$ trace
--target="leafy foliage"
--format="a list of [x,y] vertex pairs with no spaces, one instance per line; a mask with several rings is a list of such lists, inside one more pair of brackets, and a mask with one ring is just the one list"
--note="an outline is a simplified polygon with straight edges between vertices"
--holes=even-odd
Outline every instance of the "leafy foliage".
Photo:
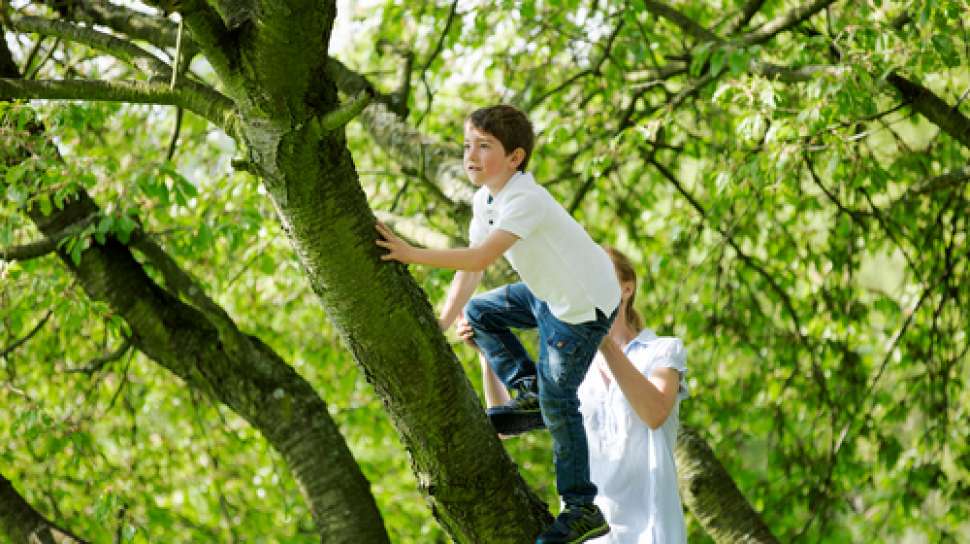
[[[970,149],[908,105],[888,77],[899,73],[951,104],[953,115],[970,116],[966,1],[836,3],[763,42],[747,43],[744,36],[803,3],[783,0],[765,2],[751,21],[732,33],[745,1],[667,3],[721,39],[716,43],[691,34],[641,1],[588,3],[511,0],[502,3],[370,2],[337,21],[356,30],[334,54],[387,90],[397,89],[407,54],[412,54],[408,123],[444,142],[459,142],[463,116],[477,106],[503,101],[526,108],[541,136],[530,169],[597,239],[619,246],[638,261],[642,287],[637,301],[651,328],[686,339],[693,397],[683,405],[682,418],[704,432],[740,487],[781,541],[956,541],[967,537],[969,480],[968,315],[968,182],[934,183],[968,164]],[[257,433],[226,408],[213,406],[143,356],[128,352],[96,369],[78,370],[122,344],[126,327],[110,310],[89,300],[53,258],[0,263],[0,350],[24,338],[51,312],[36,335],[1,359],[1,464],[32,505],[94,541],[257,540],[306,543],[315,539],[310,517],[284,464]],[[38,238],[22,211],[58,207],[74,186],[86,187],[105,214],[62,241],[73,255],[111,233],[125,240],[137,224],[153,233],[245,330],[264,339],[325,397],[372,486],[394,542],[432,542],[444,539],[421,500],[407,458],[377,399],[322,315],[257,179],[229,168],[234,144],[189,113],[182,121],[176,155],[167,155],[175,115],[165,108],[85,103],[42,105],[37,108],[64,161],[33,160],[1,167],[0,248]],[[449,236],[466,229],[424,186],[419,174],[401,167],[375,146],[360,123],[346,129],[358,172],[373,208],[419,219]],[[505,443],[529,482],[552,504],[555,500],[549,439],[538,434]],[[433,301],[443,300],[451,273],[415,267],[412,271]],[[0,102],[8,120],[2,138],[24,137],[30,109]],[[72,68],[94,78],[106,69],[69,44],[60,57],[80,59]],[[476,388],[479,370],[474,353],[454,344]],[[53,78],[66,72],[56,61],[40,72]],[[700,527],[691,522],[691,541],[705,541]]]

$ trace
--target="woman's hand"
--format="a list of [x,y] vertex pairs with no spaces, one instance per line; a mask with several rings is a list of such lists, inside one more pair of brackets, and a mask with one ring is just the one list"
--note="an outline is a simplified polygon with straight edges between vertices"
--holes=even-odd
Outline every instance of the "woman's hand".
[[609,353],[620,349],[619,345],[613,337],[608,334],[605,334],[599,346],[599,351],[603,353],[604,357]]
[[405,264],[409,264],[413,262],[412,255],[414,248],[395,234],[389,227],[378,221],[375,227],[383,239],[376,240],[376,244],[388,250],[387,254],[381,256],[381,260],[395,260]]

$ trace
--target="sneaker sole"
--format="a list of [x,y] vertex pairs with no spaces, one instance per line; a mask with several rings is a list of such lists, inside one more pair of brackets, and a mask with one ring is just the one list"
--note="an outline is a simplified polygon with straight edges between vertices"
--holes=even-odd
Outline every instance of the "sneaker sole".
[[[566,544],[580,544],[588,540],[606,535],[610,532],[610,528],[608,524],[593,529],[578,537],[565,543]],[[542,544],[541,536],[536,542],[538,544]]]
[[540,411],[532,412],[511,412],[487,413],[488,418],[492,425],[499,434],[510,435],[514,435],[545,427]]
[[611,531],[608,525],[604,525],[593,529],[581,536],[576,539],[569,541],[569,544],[580,544],[590,539],[595,538],[606,535]]

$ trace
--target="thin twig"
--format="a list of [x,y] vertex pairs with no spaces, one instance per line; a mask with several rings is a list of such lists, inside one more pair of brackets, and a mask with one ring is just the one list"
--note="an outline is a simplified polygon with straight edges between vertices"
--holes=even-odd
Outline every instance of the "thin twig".
[[38,333],[51,316],[53,312],[52,310],[48,310],[44,317],[39,321],[31,331],[0,352],[0,359],[6,359],[8,355],[28,341]]

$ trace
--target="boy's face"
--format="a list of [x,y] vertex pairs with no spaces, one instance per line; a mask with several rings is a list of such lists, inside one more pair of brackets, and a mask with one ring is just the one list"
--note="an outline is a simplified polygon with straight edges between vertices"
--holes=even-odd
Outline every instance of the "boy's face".
[[524,151],[520,147],[511,153],[507,153],[500,141],[491,134],[477,128],[470,122],[466,122],[464,136],[464,167],[467,174],[474,185],[479,186],[502,182],[510,178],[516,171],[524,156]]

